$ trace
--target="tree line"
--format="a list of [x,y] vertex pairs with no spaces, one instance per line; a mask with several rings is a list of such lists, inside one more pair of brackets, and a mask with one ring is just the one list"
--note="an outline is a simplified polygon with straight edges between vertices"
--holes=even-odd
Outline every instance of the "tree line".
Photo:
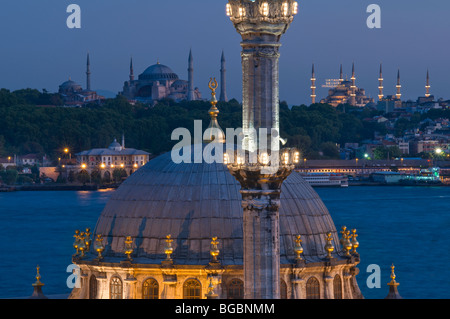
[[[144,150],[155,155],[170,151],[178,141],[171,141],[172,130],[181,127],[186,128],[193,132],[194,120],[202,120],[204,129],[209,125],[210,118],[207,112],[211,106],[208,101],[185,101],[177,103],[172,100],[163,100],[153,107],[139,103],[132,105],[123,97],[119,96],[113,99],[108,99],[101,105],[88,105],[82,108],[74,108],[60,107],[62,103],[58,94],[51,94],[30,89],[11,92],[2,88],[0,92],[0,156],[10,156],[14,154],[46,154],[56,161],[67,147],[72,154],[94,148],[107,148],[116,137],[119,142],[124,133],[127,147]],[[304,157],[311,159],[320,158],[339,159],[339,150],[337,146],[350,142],[357,143],[373,138],[375,132],[386,134],[386,125],[363,120],[381,114],[373,109],[353,108],[347,105],[336,108],[326,104],[303,105],[288,107],[287,102],[280,102],[280,131],[282,137],[287,140],[287,147],[297,147]],[[234,99],[227,102],[219,102],[219,123],[223,129],[240,127],[242,122],[242,105]]]

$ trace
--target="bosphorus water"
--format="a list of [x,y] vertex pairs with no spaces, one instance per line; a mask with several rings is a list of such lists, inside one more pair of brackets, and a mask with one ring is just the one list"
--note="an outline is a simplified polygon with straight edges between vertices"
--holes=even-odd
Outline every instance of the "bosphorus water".
[[[358,282],[365,298],[370,299],[384,298],[388,292],[387,284],[390,280],[390,266],[394,262],[400,294],[406,299],[435,299],[450,298],[450,273],[449,269],[450,255],[447,249],[446,230],[450,228],[450,187],[372,187],[365,186],[344,188],[320,188],[316,190],[329,210],[338,230],[344,225],[351,229],[356,227],[359,237],[361,261]],[[31,284],[35,282],[36,266],[40,266],[41,280],[45,285],[42,289],[46,295],[68,295],[70,291],[65,282],[70,274],[66,270],[71,263],[73,236],[75,229],[84,230],[87,226],[94,230],[97,219],[114,190],[92,192],[28,192],[0,193],[0,232],[2,236],[0,243],[0,298],[29,297],[33,290]],[[381,288],[369,289],[366,282],[371,273],[367,272],[367,267],[372,264],[380,265],[381,271]]]

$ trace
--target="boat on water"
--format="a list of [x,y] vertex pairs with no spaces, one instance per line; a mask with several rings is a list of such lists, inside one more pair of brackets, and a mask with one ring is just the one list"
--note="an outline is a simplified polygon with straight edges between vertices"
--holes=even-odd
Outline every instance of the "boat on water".
[[440,168],[434,167],[432,168],[426,169],[422,169],[416,174],[412,174],[406,175],[402,178],[401,182],[402,184],[411,185],[441,185],[442,181],[440,175]]
[[301,173],[301,175],[305,181],[306,181],[313,187],[349,187],[348,181],[348,177],[342,174],[332,173]]

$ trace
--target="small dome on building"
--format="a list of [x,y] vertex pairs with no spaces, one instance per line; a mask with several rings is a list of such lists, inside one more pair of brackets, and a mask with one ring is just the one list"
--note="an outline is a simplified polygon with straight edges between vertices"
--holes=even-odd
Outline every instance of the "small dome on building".
[[118,143],[116,139],[114,139],[113,143],[108,147],[110,150],[121,151],[122,149],[122,145]]

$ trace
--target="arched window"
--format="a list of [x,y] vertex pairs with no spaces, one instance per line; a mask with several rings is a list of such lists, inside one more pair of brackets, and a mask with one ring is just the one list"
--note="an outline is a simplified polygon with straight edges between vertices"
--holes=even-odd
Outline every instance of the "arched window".
[[280,299],[288,299],[287,294],[287,285],[285,281],[284,280],[280,280]]
[[189,279],[184,283],[183,288],[183,295],[184,299],[201,299],[201,285],[199,281],[195,279]]
[[320,299],[320,286],[319,282],[316,278],[312,277],[307,281],[306,286],[306,299]]
[[228,285],[228,299],[243,299],[244,297],[244,284],[242,280],[238,279],[232,279]]
[[90,277],[89,284],[89,299],[97,299],[97,280],[94,274]]
[[149,279],[148,279],[143,283],[142,292],[143,299],[159,299],[159,286],[158,282],[155,279],[151,278]]
[[334,299],[342,299],[342,283],[341,279],[339,275],[336,275],[333,282],[334,295]]
[[116,277],[112,277],[110,283],[110,299],[123,299],[123,286],[122,281],[119,277],[115,276]]

